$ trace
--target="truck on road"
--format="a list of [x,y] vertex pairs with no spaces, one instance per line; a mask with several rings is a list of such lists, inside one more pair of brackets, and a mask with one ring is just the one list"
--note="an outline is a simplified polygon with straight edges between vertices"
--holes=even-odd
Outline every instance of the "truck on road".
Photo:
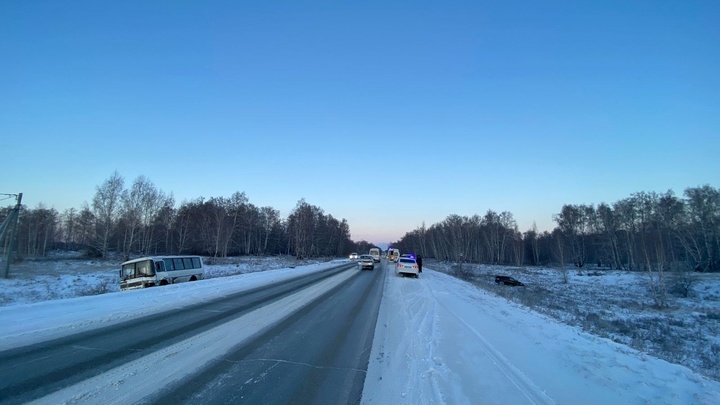
[[380,261],[380,249],[378,248],[371,248],[369,251],[370,256],[372,256],[374,261],[375,262],[379,263]]

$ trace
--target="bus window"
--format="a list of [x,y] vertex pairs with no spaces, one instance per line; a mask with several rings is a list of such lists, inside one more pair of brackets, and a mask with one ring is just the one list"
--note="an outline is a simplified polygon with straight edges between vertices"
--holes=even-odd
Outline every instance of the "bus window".
[[193,257],[192,260],[193,264],[193,268],[200,268],[202,267],[201,260],[199,257]]
[[183,259],[184,268],[187,269],[192,269],[193,267],[192,259],[190,258],[183,258],[182,261]]
[[173,259],[174,265],[174,269],[177,270],[181,270],[185,269],[182,258],[175,258]]
[[126,264],[122,266],[122,273],[121,278],[131,278],[135,277],[135,264],[133,263],[129,263],[131,264]]
[[166,271],[170,271],[175,270],[174,264],[172,259],[165,259],[163,260],[165,265]]
[[153,276],[154,274],[153,268],[152,265],[152,261],[148,260],[147,260],[137,263],[136,264],[136,269],[137,275],[142,277]]

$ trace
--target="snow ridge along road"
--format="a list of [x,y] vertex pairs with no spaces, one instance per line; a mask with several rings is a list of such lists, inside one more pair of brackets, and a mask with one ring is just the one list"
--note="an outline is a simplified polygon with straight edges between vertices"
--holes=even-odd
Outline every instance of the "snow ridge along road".
[[279,322],[304,306],[323,293],[339,285],[357,273],[349,269],[338,274],[226,323],[106,372],[102,374],[56,392],[32,402],[37,404],[66,403],[78,401],[88,404],[117,404],[136,403],[154,392],[157,388],[166,386],[191,374],[272,325]]

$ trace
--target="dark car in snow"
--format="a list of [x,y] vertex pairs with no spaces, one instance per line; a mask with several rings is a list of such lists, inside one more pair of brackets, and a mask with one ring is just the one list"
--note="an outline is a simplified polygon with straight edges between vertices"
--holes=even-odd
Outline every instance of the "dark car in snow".
[[502,284],[510,286],[525,286],[523,283],[511,277],[507,276],[501,276],[497,275],[499,276],[495,276],[495,282],[498,284]]

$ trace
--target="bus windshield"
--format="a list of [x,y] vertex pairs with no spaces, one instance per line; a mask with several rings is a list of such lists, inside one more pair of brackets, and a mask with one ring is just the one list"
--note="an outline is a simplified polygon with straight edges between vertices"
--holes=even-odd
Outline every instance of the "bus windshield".
[[155,275],[153,264],[151,260],[146,260],[140,262],[124,264],[121,271],[121,279],[126,280],[131,278],[142,277],[150,277]]

